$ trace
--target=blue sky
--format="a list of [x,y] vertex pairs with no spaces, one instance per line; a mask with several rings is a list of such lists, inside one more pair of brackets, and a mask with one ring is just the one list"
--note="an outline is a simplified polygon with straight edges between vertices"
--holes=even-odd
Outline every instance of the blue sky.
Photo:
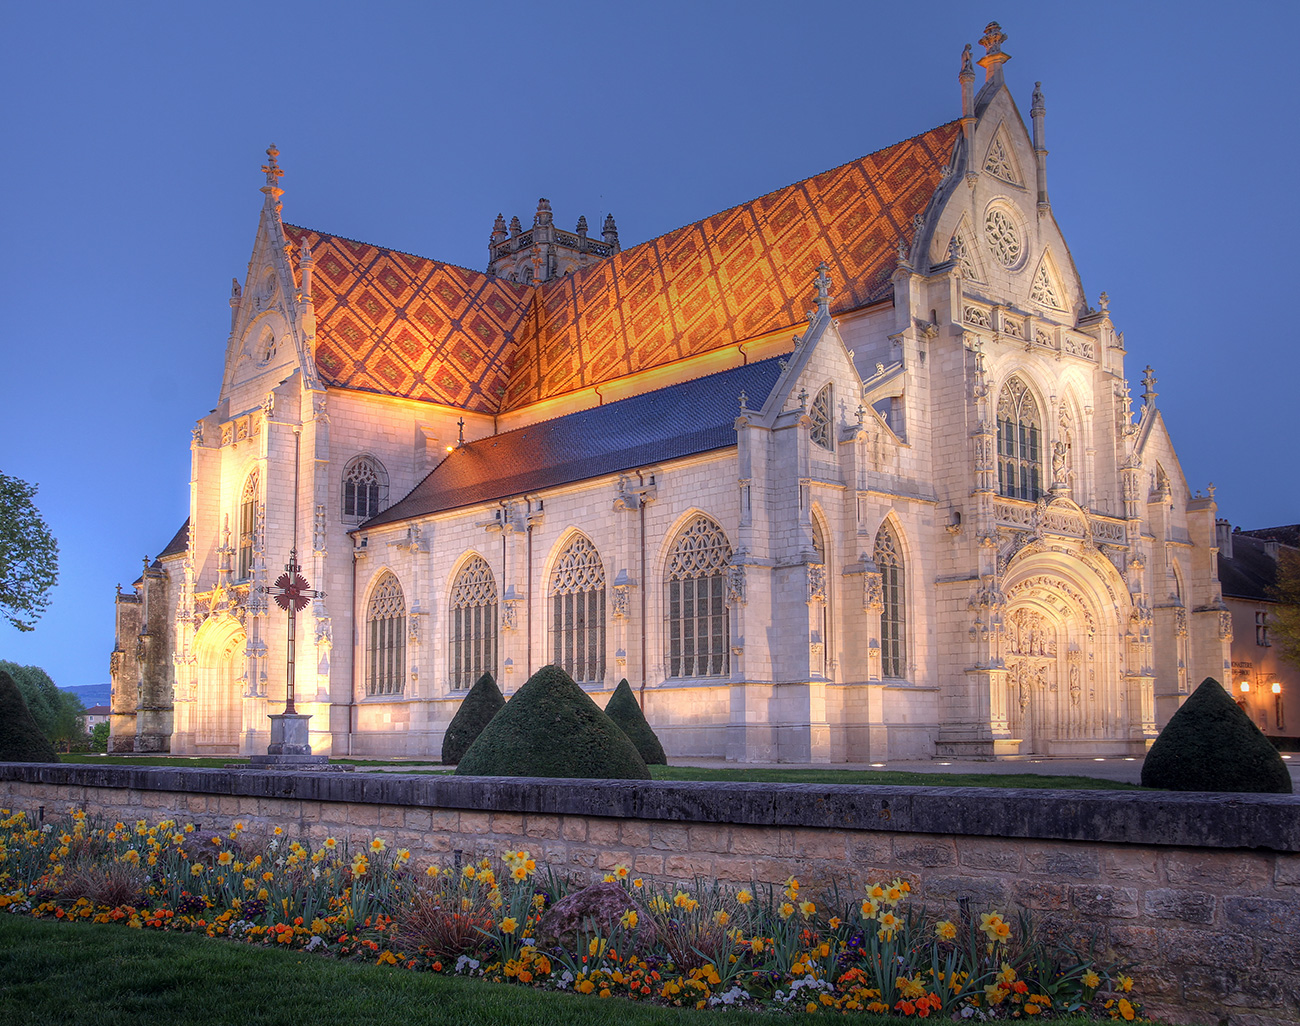
[[114,583],[129,584],[187,516],[190,426],[216,403],[229,318],[229,281],[247,268],[261,197],[263,150],[273,140],[281,151],[286,221],[478,268],[497,212],[529,221],[539,195],[549,196],[560,226],[613,211],[627,246],[958,117],[960,52],[995,17],[1008,35],[1006,77],[1024,114],[1036,79],[1047,97],[1050,196],[1091,299],[1104,289],[1128,345],[1131,378],[1153,363],[1163,411],[1193,489],[1215,482],[1222,515],[1247,527],[1300,521],[1294,402],[1300,368],[1291,303],[1298,275],[1294,53],[1300,4],[1215,4],[869,3],[445,4],[317,2],[309,4],[8,4],[0,37],[4,157],[0,165],[0,346],[0,470],[40,484],[38,502],[62,547],[62,579],[36,632],[0,628],[0,657],[44,666],[61,686],[107,680]]

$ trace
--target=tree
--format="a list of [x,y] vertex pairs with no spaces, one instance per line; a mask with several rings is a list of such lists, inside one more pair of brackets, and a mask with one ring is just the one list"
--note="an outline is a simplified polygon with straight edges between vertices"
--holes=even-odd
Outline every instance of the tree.
[[8,674],[18,689],[32,718],[42,733],[53,743],[60,744],[71,741],[82,733],[78,726],[78,717],[84,715],[84,705],[78,696],[60,690],[42,667],[21,665],[0,659],[0,670]]
[[1271,590],[1278,604],[1269,614],[1271,636],[1274,643],[1278,645],[1281,658],[1295,666],[1300,668],[1300,549],[1280,546],[1277,567],[1276,586]]
[[473,743],[496,714],[506,703],[491,673],[485,672],[465,697],[449,725],[443,741],[441,761],[444,765],[457,765]]
[[58,554],[57,543],[32,500],[38,488],[20,479],[0,473],[0,612],[20,631],[31,631],[48,603],[48,593],[58,580]]
[[51,743],[43,734],[33,718],[24,700],[23,694],[9,674],[0,667],[0,761],[35,762],[59,762],[58,757]]
[[108,744],[110,736],[110,728],[108,723],[99,723],[94,726],[91,732],[91,750],[98,753],[107,751]]

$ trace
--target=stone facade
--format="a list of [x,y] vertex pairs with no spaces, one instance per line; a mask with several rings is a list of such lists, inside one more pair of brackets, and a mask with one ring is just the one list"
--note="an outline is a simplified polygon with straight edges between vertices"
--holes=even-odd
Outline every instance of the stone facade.
[[[1150,368],[1134,410],[1123,340],[1104,296],[1091,306],[1047,199],[1044,99],[1036,89],[1026,127],[1002,79],[1001,35],[991,26],[979,93],[968,53],[962,67],[960,120],[647,245],[620,250],[611,220],[603,248],[554,238],[547,204],[527,242],[497,224],[488,276],[287,226],[280,219],[280,171],[272,151],[249,275],[232,289],[232,319],[219,404],[193,430],[190,528],[185,550],[159,568],[168,581],[157,602],[170,672],[170,749],[176,753],[260,753],[285,695],[286,620],[267,593],[293,548],[317,597],[297,618],[296,705],[310,715],[314,751],[356,755],[433,755],[469,681],[465,666],[492,670],[507,695],[547,661],[578,672],[569,638],[580,638],[586,686],[601,703],[626,676],[670,755],[816,763],[934,757],[1140,755],[1197,680],[1226,672],[1230,625],[1216,575],[1213,497],[1190,491],[1161,418]],[[608,473],[574,469],[537,488],[492,467],[496,442],[608,406],[615,435],[620,400],[678,396],[716,373],[749,373],[765,359],[781,360],[775,384],[734,400],[734,435],[723,445],[636,450]],[[163,727],[144,728],[135,620],[119,617],[114,747],[148,750]],[[695,529],[714,531],[726,565],[682,572],[710,606],[686,609],[678,581],[682,547]],[[599,569],[577,622],[558,599],[575,588],[558,570],[576,542],[596,552]],[[435,484],[466,458],[483,461],[476,499],[457,504]],[[471,636],[459,582],[477,573],[489,638]],[[391,300],[418,271],[431,298]],[[598,333],[613,303],[624,303],[613,342]],[[660,291],[645,268],[666,251],[689,254],[659,261]],[[689,438],[694,412],[671,428]],[[454,319],[431,312],[439,296]]]
[[361,847],[377,836],[410,849],[417,865],[452,864],[522,848],[577,882],[597,880],[619,863],[654,881],[688,884],[697,878],[778,884],[794,873],[810,891],[902,876],[912,882],[917,900],[932,908],[951,909],[964,899],[972,910],[1028,908],[1048,934],[1082,947],[1093,937],[1102,949],[1130,963],[1147,1014],[1170,1022],[1281,1026],[1300,1015],[1300,799],[1284,796],[648,782],[577,782],[331,773],[305,774],[8,764],[0,768],[0,804],[52,816],[71,806],[119,820],[174,817],[200,823],[204,831],[225,832],[236,819],[262,837],[278,826],[317,842],[331,836]]

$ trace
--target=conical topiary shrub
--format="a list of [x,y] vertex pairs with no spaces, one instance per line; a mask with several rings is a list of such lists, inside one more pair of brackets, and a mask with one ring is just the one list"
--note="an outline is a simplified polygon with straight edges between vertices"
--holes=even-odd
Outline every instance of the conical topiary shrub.
[[25,762],[59,762],[58,757],[52,745],[36,724],[19,689],[7,672],[0,670],[0,761]]
[[649,773],[634,744],[563,669],[550,664],[537,671],[506,703],[465,753],[455,772],[460,775],[649,779]]
[[1291,793],[1293,789],[1290,775],[1277,750],[1216,680],[1207,677],[1163,728],[1146,757],[1141,773],[1142,786],[1182,791]]
[[644,762],[648,765],[667,765],[667,760],[662,745],[646,719],[625,677],[620,682],[605,708],[605,712],[619,727],[635,745]]
[[506,705],[505,700],[491,673],[484,672],[462,701],[444,736],[441,753],[441,761],[445,766],[459,763],[474,741],[493,718]]

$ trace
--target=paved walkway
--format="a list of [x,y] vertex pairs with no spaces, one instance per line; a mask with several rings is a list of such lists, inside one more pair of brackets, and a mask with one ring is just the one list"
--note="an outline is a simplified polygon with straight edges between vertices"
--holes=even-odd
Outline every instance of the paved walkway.
[[[748,768],[848,770],[852,771],[885,770],[919,773],[994,774],[1019,774],[1028,773],[1052,776],[1081,776],[1135,784],[1140,783],[1142,759],[1132,758],[1078,759],[1053,759],[1026,757],[1013,757],[996,761],[934,760],[903,760],[884,763],[840,763],[819,765],[784,763],[752,764],[745,765],[714,759],[681,757],[670,760],[673,766],[738,769]],[[421,769],[442,769],[438,764],[413,762],[383,766],[356,766],[357,771],[400,772]],[[1283,755],[1297,790],[1300,794],[1300,756]]]

